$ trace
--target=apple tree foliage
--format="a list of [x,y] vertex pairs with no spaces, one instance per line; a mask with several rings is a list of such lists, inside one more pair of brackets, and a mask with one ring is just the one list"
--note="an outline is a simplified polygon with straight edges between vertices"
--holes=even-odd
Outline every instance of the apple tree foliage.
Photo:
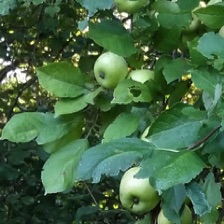
[[[121,207],[118,196],[118,188],[122,173],[132,166],[140,165],[141,169],[137,177],[148,178],[152,186],[159,192],[161,199],[160,206],[168,218],[174,223],[180,223],[179,212],[184,201],[188,199],[195,223],[221,223],[224,218],[223,191],[224,143],[224,111],[223,89],[224,79],[224,38],[218,32],[224,24],[224,2],[220,0],[205,1],[200,8],[198,0],[186,1],[151,0],[148,5],[132,15],[118,12],[113,0],[52,0],[2,0],[0,4],[0,56],[2,60],[0,75],[1,84],[0,88],[1,156],[0,170],[1,196],[3,205],[0,209],[1,223],[59,223],[134,223],[143,218],[142,222],[147,223],[148,217],[134,216]],[[144,83],[137,82],[127,78],[114,89],[105,89],[96,82],[93,72],[94,61],[105,51],[110,51],[125,58],[130,71],[138,69],[149,69],[154,72],[155,78]],[[151,211],[151,218],[155,219],[159,212],[158,208]],[[19,72],[25,74],[26,79],[21,82]]]

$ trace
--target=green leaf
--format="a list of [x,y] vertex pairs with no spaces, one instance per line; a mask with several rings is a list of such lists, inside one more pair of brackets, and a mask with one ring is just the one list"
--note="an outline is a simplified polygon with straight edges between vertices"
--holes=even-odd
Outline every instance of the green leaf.
[[80,118],[79,116],[74,116],[74,118],[68,121],[64,121],[62,117],[54,118],[54,115],[50,113],[28,112],[23,113],[14,115],[4,128],[2,132],[2,140],[6,139],[13,142],[28,142],[36,138],[36,142],[39,144],[44,144],[56,140],[60,138],[69,132],[72,125],[76,125]]
[[203,66],[207,65],[207,62],[206,57],[205,57],[197,50],[198,40],[200,38],[196,38],[194,39],[190,42],[188,44],[189,52],[191,60],[191,63],[196,65],[199,66]]
[[103,93],[103,89],[104,88],[100,87],[95,90],[84,95],[74,98],[61,98],[56,102],[55,107],[55,112],[58,117],[58,115],[69,114],[74,113],[83,110],[89,104],[95,105],[95,99],[102,91]]
[[206,224],[217,223],[219,215],[219,212],[217,208],[216,208],[214,209],[213,209],[209,212],[203,215],[200,220],[203,224]]
[[188,147],[195,143],[205,136],[213,129],[214,129],[214,125],[207,125],[207,118],[205,113],[194,108],[183,104],[176,104],[175,106],[168,110],[160,114],[160,115],[156,120],[150,127],[148,133],[146,137],[148,141],[154,144],[159,148],[178,149]]
[[177,185],[182,184],[188,183],[194,178],[205,168],[206,164],[197,156],[195,152],[186,150],[179,151],[169,151],[161,150],[157,149],[152,156],[147,158],[141,163],[142,171],[140,170],[138,176],[143,178],[150,177],[150,183],[160,192],[168,189]]
[[51,154],[59,150],[64,147],[64,145],[68,144],[70,142],[80,138],[82,136],[83,132],[83,126],[84,120],[82,115],[78,115],[74,120],[70,120],[72,121],[71,126],[67,129],[67,133],[59,139],[54,140],[54,141],[43,144],[43,148],[46,152]]
[[197,49],[200,53],[209,59],[214,59],[215,56],[218,57],[224,58],[224,50],[223,52],[224,46],[224,38],[223,38],[218,34],[213,33],[215,32],[209,32],[207,33],[206,33],[200,38],[198,42]]
[[223,141],[224,137],[224,133],[223,131],[219,133],[210,141],[203,147],[203,154],[208,154],[224,152],[224,145]]
[[44,122],[45,121],[49,119],[53,119],[53,115],[49,113],[46,114],[37,112],[28,112],[24,113],[18,114],[15,115],[11,118],[3,129],[1,139],[6,139],[13,142],[27,142],[32,140],[37,137],[40,133],[41,127],[45,125]]
[[[211,207],[206,199],[205,195],[202,190],[201,186],[197,183],[196,182],[192,182],[186,186],[186,193],[187,195],[190,199],[193,205],[194,211],[196,214],[201,216],[211,211]],[[191,162],[190,164],[192,164]]]
[[205,194],[207,200],[210,206],[215,209],[216,208],[219,206],[221,206],[222,202],[221,187],[221,183],[216,183],[215,179],[214,174],[210,172],[205,179],[205,182],[203,183],[202,190]]
[[154,40],[155,42],[155,48],[159,49],[158,50],[167,52],[172,51],[172,50],[177,48],[179,44],[181,32],[181,29],[178,28],[168,29],[162,27],[161,26],[155,34]]
[[6,164],[1,163],[0,166],[0,181],[9,181],[16,180],[19,176],[21,173],[16,169]]
[[116,118],[107,128],[104,134],[103,138],[104,138],[103,142],[108,142],[115,139],[123,138],[129,136],[135,132],[138,127],[139,123],[139,118],[133,114],[125,112],[120,114]]
[[176,13],[180,13],[180,9],[177,3],[175,2],[169,2],[165,0],[159,0],[161,1],[157,1],[153,3],[152,8],[157,11],[161,13],[162,12]]
[[183,97],[187,92],[189,88],[190,85],[188,80],[184,81],[177,82],[172,90],[168,99],[168,106],[171,107],[175,105],[177,103],[181,101]]
[[100,1],[98,0],[77,0],[77,2],[79,2],[82,6],[88,10],[90,15],[91,15],[98,11],[98,9],[101,10],[110,9],[114,2],[113,0]]
[[133,138],[122,139],[114,140],[110,142],[101,144],[91,148],[84,153],[80,162],[77,173],[78,173],[77,178],[79,180],[92,180],[93,183],[98,183],[100,180],[102,175],[111,176],[117,176],[120,171],[124,171],[134,164],[136,164],[144,158],[144,154],[149,156],[152,152],[154,147],[150,144],[139,139]]
[[72,64],[65,62],[59,62],[61,63],[56,63],[50,64],[44,67],[37,69],[37,74],[40,84],[47,90],[51,93],[58,97],[76,97],[88,92],[86,88],[85,90],[84,84],[85,82],[85,78],[82,74],[79,69],[74,67]]
[[164,214],[171,222],[176,223],[180,222],[180,215],[179,213],[184,202],[186,195],[185,188],[183,184],[181,184],[167,190],[162,193],[162,207],[161,205]]
[[85,219],[89,216],[95,214],[97,214],[99,211],[99,206],[84,206],[86,207],[82,207],[78,208],[77,212],[76,213],[76,222],[79,223],[83,220],[84,217]]
[[58,117],[58,115],[69,114],[74,113],[80,111],[85,108],[88,104],[85,100],[85,96],[80,96],[76,98],[60,98],[55,105],[55,112]]
[[186,59],[178,58],[179,59],[175,59],[165,66],[163,72],[165,78],[168,84],[173,81],[188,73],[189,73],[190,66],[188,64]]
[[46,7],[45,8],[45,13],[51,16],[52,18],[56,13],[60,12],[60,7],[59,6],[55,4],[52,4]]
[[42,181],[45,188],[45,194],[61,192],[68,190],[73,186],[76,179],[77,169],[78,164],[81,157],[84,152],[87,148],[88,144],[87,140],[81,139],[74,141],[66,145],[58,151],[52,154],[45,163],[42,171],[41,176]]
[[204,24],[209,27],[213,29],[217,29],[221,28],[224,24],[224,6],[223,2],[221,3],[214,4],[210,5],[206,5],[208,6],[204,8],[200,8],[194,11],[193,13],[197,15],[197,16],[202,22]]
[[222,95],[222,84],[218,84],[215,86],[214,97],[215,98],[211,97],[211,96],[208,92],[204,91],[203,92],[202,97],[205,108],[209,113],[213,111],[218,103]]
[[185,10],[181,11],[180,6],[179,8],[178,3],[174,2],[164,1],[166,0],[159,0],[161,1],[156,1],[152,6],[154,10],[155,10],[159,13],[157,17],[159,24],[163,27],[167,29],[178,28],[180,29],[189,25],[189,21],[191,20],[191,12]]
[[28,158],[30,156],[30,152],[26,150],[18,148],[16,150],[12,151],[8,158],[9,165],[10,164],[15,165],[19,166],[17,165],[25,164],[25,158]]
[[124,27],[121,22],[120,22],[113,20],[103,20],[102,22],[98,23],[90,23],[89,26],[89,37],[94,40],[97,44],[101,46],[107,50],[124,57],[128,57],[136,52],[136,48],[134,47],[134,43],[129,33]]
[[113,94],[114,96],[112,103],[117,104],[128,104],[132,102],[150,102],[152,99],[152,95],[150,89],[145,85],[139,82],[134,81],[130,79],[126,79],[118,84],[118,85],[115,89]]
[[210,96],[214,98],[215,97],[215,93],[217,88],[217,84],[221,83],[221,78],[218,72],[219,71],[209,69],[201,68],[199,69],[192,69],[191,71],[192,79],[196,87],[200,88],[206,91],[210,94]]
[[16,0],[0,0],[0,15],[8,15],[10,11],[10,10],[15,8],[17,4]]
[[183,0],[179,0],[176,2],[181,10],[191,11],[197,7],[198,7],[200,0],[189,1]]

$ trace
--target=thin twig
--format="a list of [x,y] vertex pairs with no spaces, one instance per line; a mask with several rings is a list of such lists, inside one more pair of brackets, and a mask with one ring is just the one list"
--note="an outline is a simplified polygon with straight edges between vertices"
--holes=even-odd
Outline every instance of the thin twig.
[[16,97],[9,111],[7,116],[7,120],[9,120],[10,117],[11,119],[11,115],[12,117],[14,107],[17,105],[19,99],[25,90],[35,83],[37,79],[37,77],[35,77],[31,79],[26,83],[25,84],[18,92]]
[[215,132],[221,128],[221,125],[220,125],[214,129],[207,135],[203,138],[194,144],[187,148],[188,150],[192,150],[198,147],[199,146],[203,143],[207,141]]

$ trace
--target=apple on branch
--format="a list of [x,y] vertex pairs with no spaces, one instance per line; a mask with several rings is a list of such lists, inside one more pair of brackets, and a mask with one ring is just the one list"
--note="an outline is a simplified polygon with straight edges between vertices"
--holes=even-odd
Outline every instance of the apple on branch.
[[128,67],[126,62],[124,58],[118,55],[111,52],[108,52],[101,54],[94,64],[94,73],[96,80],[99,84],[105,88],[111,89],[115,88],[118,84],[119,83],[126,78],[128,71]]
[[124,173],[120,183],[119,194],[120,200],[123,207],[135,214],[141,215],[150,211],[154,208],[156,207],[160,200],[160,198],[157,191],[150,185],[148,177],[144,179],[140,178],[134,177],[135,173],[136,175],[140,169],[140,167],[132,167]]
[[125,12],[131,14],[138,12],[138,11],[149,3],[149,0],[114,0],[116,6],[119,12]]

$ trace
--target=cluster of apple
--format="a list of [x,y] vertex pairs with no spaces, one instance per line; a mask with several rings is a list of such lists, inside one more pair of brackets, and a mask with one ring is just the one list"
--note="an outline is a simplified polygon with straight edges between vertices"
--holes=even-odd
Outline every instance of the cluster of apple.
[[124,58],[118,55],[111,52],[107,52],[102,54],[101,54],[96,61],[94,65],[94,74],[96,79],[99,84],[105,88],[109,89],[113,89],[114,88],[122,81],[126,78],[129,78],[135,81],[137,81],[143,83],[151,79],[154,79],[154,73],[153,71],[148,69],[144,69],[134,70],[128,73],[128,66]]
[[[150,184],[148,178],[145,179],[135,178],[135,174],[140,170],[140,167],[132,167],[124,173],[120,183],[119,196],[122,206],[131,212],[138,215],[142,215],[148,213],[152,210],[158,205],[160,201],[160,197],[158,193]],[[188,206],[185,204],[181,214],[181,224],[192,224],[192,217],[191,212]],[[157,224],[172,224],[172,222],[167,219],[163,213],[161,209],[157,217]]]

